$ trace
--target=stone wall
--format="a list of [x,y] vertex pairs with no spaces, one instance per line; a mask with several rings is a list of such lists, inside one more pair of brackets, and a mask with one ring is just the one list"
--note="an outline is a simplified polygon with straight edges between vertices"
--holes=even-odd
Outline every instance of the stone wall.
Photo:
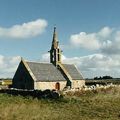
[[34,89],[34,80],[33,79],[26,68],[22,61],[21,61],[14,76],[13,79],[12,87],[14,88],[21,89],[28,89],[29,90]]
[[80,88],[84,86],[85,86],[85,80],[73,80],[72,83],[72,88]]
[[63,90],[66,86],[67,82],[65,81],[60,81],[58,82],[34,82],[34,89],[42,90],[49,89],[51,90],[56,88],[56,83],[59,83],[60,85],[60,90]]

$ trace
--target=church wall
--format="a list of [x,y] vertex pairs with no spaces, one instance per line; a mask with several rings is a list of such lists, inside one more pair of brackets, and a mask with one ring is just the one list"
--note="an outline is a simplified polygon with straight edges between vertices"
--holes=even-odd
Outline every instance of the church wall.
[[34,82],[28,71],[22,62],[21,61],[16,72],[13,78],[13,83],[12,87],[14,88],[21,89],[34,89]]
[[80,88],[84,86],[85,86],[85,80],[73,80],[72,83],[72,88]]
[[39,90],[51,89],[49,90],[55,89],[56,83],[59,83],[60,85],[60,90],[63,90],[66,86],[67,82],[65,81],[60,81],[58,82],[35,82],[34,85],[34,89],[41,89]]

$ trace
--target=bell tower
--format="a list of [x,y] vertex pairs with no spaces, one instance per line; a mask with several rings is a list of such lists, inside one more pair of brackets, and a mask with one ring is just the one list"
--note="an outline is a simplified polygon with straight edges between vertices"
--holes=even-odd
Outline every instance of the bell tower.
[[58,43],[59,45],[58,37],[57,39],[56,27],[54,27],[53,38],[51,47],[50,52],[50,62],[54,64],[56,67],[58,63],[61,63],[61,53],[62,51],[60,49]]

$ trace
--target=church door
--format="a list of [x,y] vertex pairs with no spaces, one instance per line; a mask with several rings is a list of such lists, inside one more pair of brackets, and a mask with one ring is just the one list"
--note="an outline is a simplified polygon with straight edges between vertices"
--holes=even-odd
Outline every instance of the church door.
[[55,89],[58,90],[60,90],[60,83],[56,83],[55,85]]

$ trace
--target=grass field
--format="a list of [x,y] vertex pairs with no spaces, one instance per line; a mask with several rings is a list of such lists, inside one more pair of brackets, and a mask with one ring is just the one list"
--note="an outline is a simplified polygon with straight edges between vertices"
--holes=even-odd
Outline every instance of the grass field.
[[42,100],[34,99],[31,97],[25,97],[27,98],[20,96],[12,96],[5,94],[0,94],[0,120],[120,120],[120,88],[116,87],[118,88],[111,88],[107,90],[88,91],[89,92],[83,93],[76,92],[72,93],[69,93],[62,98],[58,100],[48,100],[40,99]]

